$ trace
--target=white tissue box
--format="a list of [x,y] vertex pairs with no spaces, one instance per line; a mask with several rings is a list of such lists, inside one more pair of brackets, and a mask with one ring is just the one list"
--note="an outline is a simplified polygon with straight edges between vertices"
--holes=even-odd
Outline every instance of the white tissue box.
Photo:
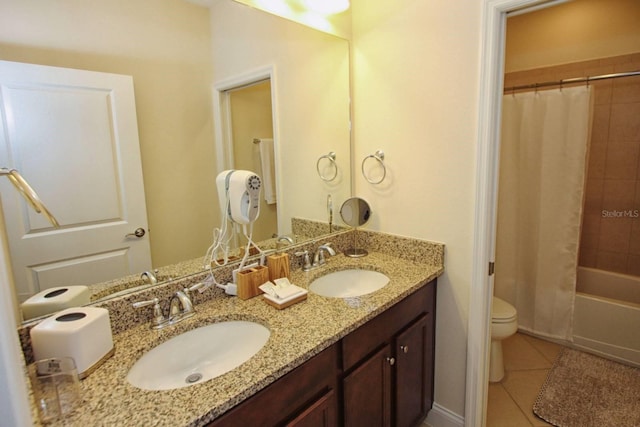
[[72,357],[75,361],[80,378],[84,378],[114,353],[113,341],[108,309],[94,307],[78,307],[64,310],[43,321],[30,330],[30,334],[35,360],[57,357]]
[[74,286],[69,286],[49,288],[42,291],[32,296],[20,305],[24,319],[27,320],[59,311],[71,307],[78,307],[90,303],[90,292],[88,287],[83,285],[76,285]]

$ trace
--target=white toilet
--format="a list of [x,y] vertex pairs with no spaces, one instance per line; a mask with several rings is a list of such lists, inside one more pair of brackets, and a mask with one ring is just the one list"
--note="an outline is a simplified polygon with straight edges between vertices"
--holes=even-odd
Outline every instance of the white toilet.
[[504,368],[502,346],[502,340],[512,336],[517,330],[517,311],[512,305],[497,297],[493,297],[492,310],[491,338],[490,361],[489,382],[500,382],[504,376]]

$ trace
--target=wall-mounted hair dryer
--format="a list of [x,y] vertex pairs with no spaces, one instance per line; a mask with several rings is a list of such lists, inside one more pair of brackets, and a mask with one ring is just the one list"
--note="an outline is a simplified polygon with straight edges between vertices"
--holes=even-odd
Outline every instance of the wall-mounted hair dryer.
[[220,173],[216,178],[216,182],[222,215],[227,217],[237,224],[246,225],[254,222],[259,215],[260,205],[260,193],[262,184],[259,176],[253,172],[244,170],[227,170]]

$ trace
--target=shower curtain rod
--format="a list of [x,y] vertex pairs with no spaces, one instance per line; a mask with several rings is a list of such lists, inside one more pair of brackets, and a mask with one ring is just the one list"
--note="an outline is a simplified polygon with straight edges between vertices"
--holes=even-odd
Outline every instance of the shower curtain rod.
[[565,84],[584,83],[588,83],[592,81],[611,79],[625,77],[636,76],[640,76],[640,71],[634,71],[632,72],[627,72],[610,74],[588,77],[580,77],[547,82],[524,85],[514,86],[504,88],[504,92],[509,92],[526,89],[538,89],[543,87],[556,86],[561,86]]

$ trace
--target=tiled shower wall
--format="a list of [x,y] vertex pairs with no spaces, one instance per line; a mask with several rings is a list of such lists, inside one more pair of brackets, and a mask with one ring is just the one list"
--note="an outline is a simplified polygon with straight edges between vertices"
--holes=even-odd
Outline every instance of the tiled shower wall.
[[[581,240],[579,262],[583,266],[640,276],[640,76],[593,82],[595,101]],[[505,74],[505,87],[551,81],[576,77],[592,76],[640,70],[640,53]]]

